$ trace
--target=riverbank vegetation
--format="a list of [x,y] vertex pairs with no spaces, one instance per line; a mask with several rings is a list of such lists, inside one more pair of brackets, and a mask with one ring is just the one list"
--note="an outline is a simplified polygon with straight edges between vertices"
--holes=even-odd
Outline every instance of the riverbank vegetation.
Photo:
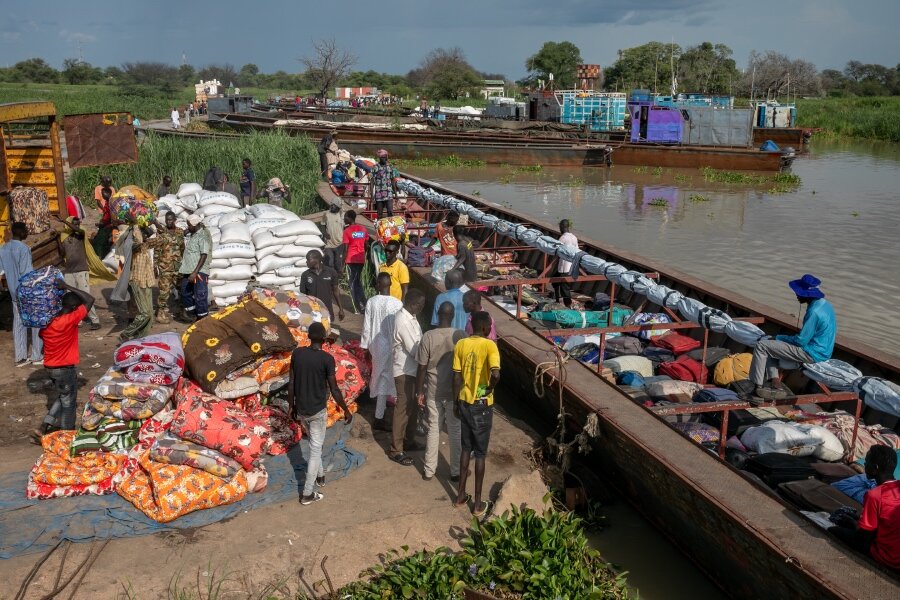
[[701,169],[704,181],[711,182],[741,185],[753,185],[758,186],[771,184],[770,193],[782,193],[797,189],[802,183],[801,178],[796,174],[785,172],[780,172],[773,175],[761,175],[744,172],[721,170],[705,167]]
[[820,99],[798,99],[797,104],[797,126],[821,128],[814,136],[837,137],[847,137],[900,142],[900,95],[881,97],[832,97]]
[[268,133],[253,133],[233,139],[189,139],[150,134],[139,147],[139,159],[137,163],[73,169],[67,182],[67,190],[86,200],[92,198],[94,186],[98,184],[101,174],[111,176],[116,187],[133,184],[154,193],[165,174],[171,176],[175,186],[187,182],[202,182],[206,172],[213,165],[221,167],[233,182],[237,182],[242,158],[251,158],[260,189],[270,177],[278,177],[292,189],[292,200],[290,208],[299,214],[313,212],[316,208],[316,186],[319,180],[317,152],[312,142],[304,137],[290,136],[284,133]]

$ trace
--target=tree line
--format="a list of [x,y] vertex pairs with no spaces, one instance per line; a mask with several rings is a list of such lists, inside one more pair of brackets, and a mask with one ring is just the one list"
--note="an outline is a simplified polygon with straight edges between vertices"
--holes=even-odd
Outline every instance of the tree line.
[[[454,99],[477,95],[485,79],[505,80],[512,91],[518,86],[532,88],[541,82],[549,86],[551,73],[555,89],[569,89],[578,86],[576,69],[583,61],[579,47],[570,42],[547,42],[525,61],[526,77],[514,83],[501,74],[481,72],[469,62],[461,48],[438,48],[428,53],[417,66],[404,75],[353,70],[358,58],[331,40],[315,40],[311,55],[298,59],[304,72],[290,73],[283,70],[264,74],[256,64],[249,63],[237,68],[230,63],[206,65],[198,69],[190,65],[174,66],[159,62],[130,62],[102,68],[77,59],[66,59],[60,71],[39,58],[30,58],[0,70],[0,82],[29,83],[103,84],[150,88],[170,94],[201,80],[219,79],[224,85],[286,90],[314,90],[321,95],[329,95],[335,86],[376,87],[387,93],[408,98],[417,94],[433,100]],[[819,71],[814,64],[773,51],[751,52],[746,69],[739,69],[730,47],[721,43],[706,42],[683,48],[677,44],[653,41],[639,46],[619,50],[615,61],[603,69],[599,89],[627,92],[634,88],[667,93],[675,80],[679,91],[761,98],[791,96],[877,96],[900,95],[900,64],[893,67],[850,60],[843,70],[829,69]]]

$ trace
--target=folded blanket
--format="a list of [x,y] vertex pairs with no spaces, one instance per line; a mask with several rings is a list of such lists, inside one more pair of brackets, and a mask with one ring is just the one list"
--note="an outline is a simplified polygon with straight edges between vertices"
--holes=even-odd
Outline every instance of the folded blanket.
[[184,368],[185,360],[180,337],[174,333],[163,333],[144,337],[126,342],[117,348],[114,355],[115,366],[122,370],[130,381],[143,383],[152,383],[160,385],[173,385],[181,375]]
[[100,451],[113,452],[128,450],[138,442],[138,435],[141,424],[139,420],[124,421],[109,417],[103,417],[95,430],[79,429],[72,442],[70,453],[73,457],[87,453]]
[[336,344],[324,344],[323,349],[333,357],[335,361],[336,371],[336,380],[345,400],[348,404],[353,403],[360,395],[367,385],[361,374],[359,364],[356,357],[347,350],[341,346]]
[[44,452],[30,472],[25,496],[30,499],[42,499],[93,494],[100,495],[113,492],[126,459],[125,455],[102,452],[90,452],[74,457],[70,453],[70,448],[76,432],[70,430],[51,433],[42,437],[41,444]]
[[271,312],[252,299],[231,306],[209,317],[202,319],[187,329],[182,338],[186,359],[186,371],[200,386],[203,390],[212,393],[220,381],[224,380],[231,373],[265,356],[293,349],[297,345],[287,326]]
[[150,457],[153,461],[166,464],[187,466],[202,470],[212,475],[224,478],[230,478],[241,470],[241,465],[232,459],[225,456],[219,452],[180,438],[167,432],[156,438],[150,449]]
[[143,383],[134,383],[125,378],[124,374],[112,367],[97,383],[89,394],[89,399],[85,406],[82,418],[82,429],[91,431],[96,429],[104,417],[111,417],[122,421],[141,420],[149,418],[161,410],[168,402],[173,392],[174,387]]
[[304,333],[313,322],[321,322],[325,327],[327,331],[330,327],[331,317],[326,307],[317,299],[297,292],[287,291],[278,291],[266,289],[253,289],[242,296],[241,300],[254,300],[277,315],[287,325],[293,328],[300,328]]
[[204,393],[197,385],[183,377],[179,383],[176,395],[179,402],[171,426],[171,432],[181,438],[218,451],[235,460],[245,469],[250,470],[257,466],[268,445],[271,431],[263,422],[255,419],[232,402]]

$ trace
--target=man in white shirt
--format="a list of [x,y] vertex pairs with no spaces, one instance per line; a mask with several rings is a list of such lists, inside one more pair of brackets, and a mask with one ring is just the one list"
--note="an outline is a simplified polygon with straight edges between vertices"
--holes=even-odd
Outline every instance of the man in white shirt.
[[416,316],[424,309],[425,299],[424,294],[416,289],[410,289],[405,296],[403,307],[393,316],[393,370],[397,399],[393,414],[392,433],[393,437],[389,455],[392,460],[404,466],[412,466],[413,460],[404,451],[421,449],[415,444],[415,436],[417,425],[418,405],[415,390],[418,367],[417,357],[422,336],[422,331]]
[[[559,225],[561,236],[559,240],[562,245],[576,249],[578,248],[578,241],[576,236],[569,231],[571,222],[567,219],[562,219]],[[564,282],[553,283],[556,301],[562,301],[566,307],[570,307],[572,303],[570,289],[568,283]],[[560,259],[558,261],[557,276],[569,276],[572,266],[571,262]]]
[[376,398],[375,421],[373,425],[374,430],[388,431],[384,418],[388,397],[396,395],[393,373],[392,345],[393,315],[403,308],[402,302],[390,295],[391,277],[386,273],[380,273],[376,279],[376,287],[378,294],[366,301],[363,327],[360,346],[369,353],[372,366],[372,372],[369,384],[369,395]]

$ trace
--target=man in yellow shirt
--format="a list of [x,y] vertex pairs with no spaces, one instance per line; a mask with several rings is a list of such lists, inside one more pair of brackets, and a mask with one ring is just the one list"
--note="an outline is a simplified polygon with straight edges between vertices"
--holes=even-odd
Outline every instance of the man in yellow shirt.
[[380,272],[389,274],[391,278],[391,284],[390,295],[399,300],[403,301],[405,297],[409,282],[409,271],[407,267],[399,257],[400,243],[395,240],[391,240],[386,244],[385,249],[386,261],[381,267]]
[[460,482],[455,507],[462,507],[472,498],[465,492],[470,458],[474,453],[475,461],[475,476],[474,499],[472,510],[474,516],[481,517],[489,513],[493,505],[492,501],[482,502],[481,498],[485,468],[485,460],[492,428],[493,392],[500,378],[500,357],[496,343],[487,338],[491,327],[491,318],[487,312],[479,311],[472,314],[473,334],[455,344],[452,367],[454,372],[453,391],[456,402],[454,412],[461,422]]

